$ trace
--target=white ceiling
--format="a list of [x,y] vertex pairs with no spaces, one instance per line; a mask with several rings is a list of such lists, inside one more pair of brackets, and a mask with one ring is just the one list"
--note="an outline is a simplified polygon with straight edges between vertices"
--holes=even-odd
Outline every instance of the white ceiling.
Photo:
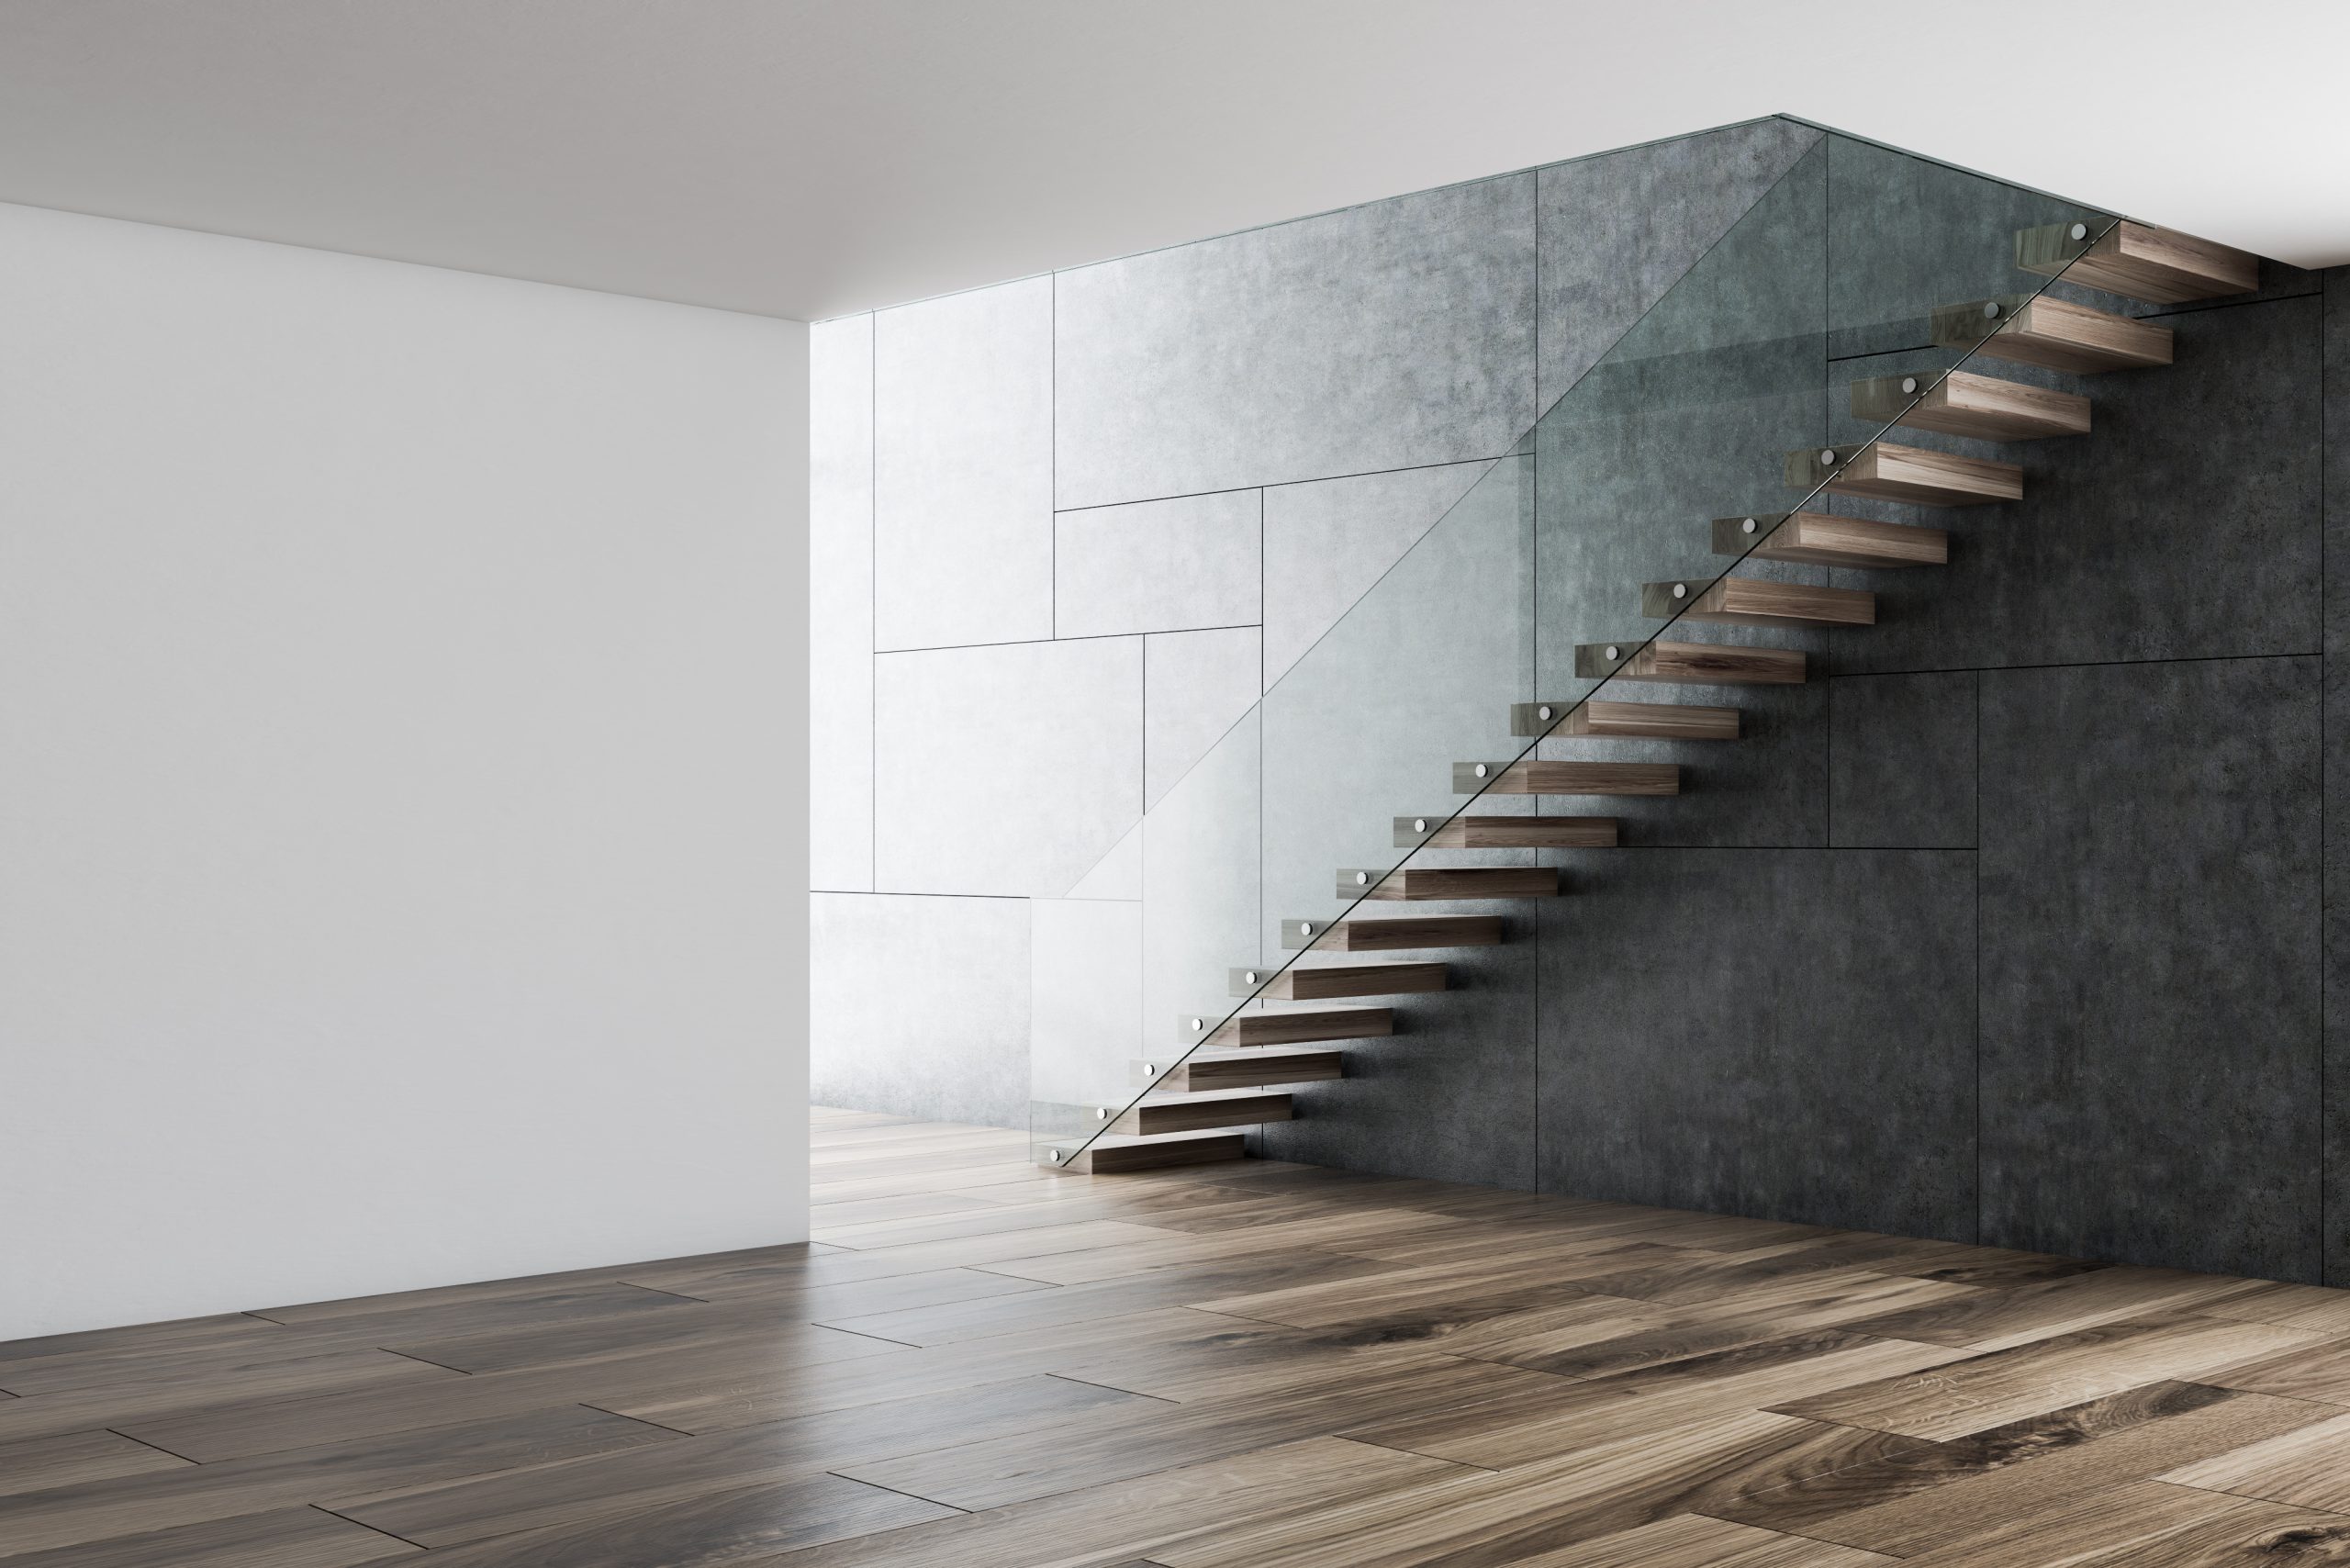
[[1788,112],[2310,266],[2350,261],[2350,6],[2336,0],[1898,3],[1493,0],[0,0],[0,199],[788,317],[815,318],[947,291],[1774,112]]

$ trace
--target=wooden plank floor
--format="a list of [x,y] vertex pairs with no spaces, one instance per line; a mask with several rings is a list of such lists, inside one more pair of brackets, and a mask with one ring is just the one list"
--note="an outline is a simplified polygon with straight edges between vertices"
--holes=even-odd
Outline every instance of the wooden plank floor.
[[1021,1134],[816,1111],[813,1243],[0,1344],[0,1568],[319,1568],[402,1561],[437,1568],[684,1568],[718,1563],[961,1568],[1858,1568],[1874,1563],[2120,1568],[2350,1561],[2350,1293],[1259,1162],[1099,1178],[1038,1170]]

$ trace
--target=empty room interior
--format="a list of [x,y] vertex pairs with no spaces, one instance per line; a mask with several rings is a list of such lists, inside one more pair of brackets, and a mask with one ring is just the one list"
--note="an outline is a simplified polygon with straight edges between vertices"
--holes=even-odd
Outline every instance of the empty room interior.
[[2222,1568],[2350,1560],[2350,9],[2330,0],[1624,6],[1550,0],[0,0],[0,1568]]

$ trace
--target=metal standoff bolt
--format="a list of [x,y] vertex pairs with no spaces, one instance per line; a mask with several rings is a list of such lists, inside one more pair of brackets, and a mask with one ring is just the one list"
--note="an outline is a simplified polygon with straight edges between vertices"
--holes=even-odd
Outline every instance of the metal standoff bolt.
[[1065,1158],[1063,1150],[1054,1148],[1051,1152],[1051,1159],[1058,1163]]
[[1191,1026],[1195,1032],[1205,1027],[1203,1018],[1194,1017],[1191,1021]]
[[1253,984],[1257,982],[1259,978],[1257,971],[1245,971],[1244,977],[1245,982]]
[[1553,710],[1550,706],[1546,704],[1539,707],[1538,711],[1538,716],[1540,720],[1549,721],[1553,718]]
[[1604,654],[1606,659],[1614,660],[1619,657],[1619,647],[1611,644],[1606,647]]
[[2084,223],[2076,222],[2070,226],[2068,232],[2070,240],[2077,241],[2087,239],[2088,232],[2087,226]]
[[1994,300],[1985,302],[1983,312],[1986,319],[1996,319],[2001,314],[2001,308],[1998,302]]
[[1832,465],[1838,462],[1838,454],[1834,448],[1821,449],[1819,455],[1819,460],[1822,464]]
[[1901,392],[1906,395],[1913,395],[1919,390],[1919,382],[1915,376],[1903,377],[1900,387]]
[[1684,583],[1674,583],[1673,589],[1673,597],[1676,599],[1685,598],[1687,593],[1687,585]]
[[1355,876],[1355,882],[1359,885],[1367,884],[1370,879],[1367,871],[1356,871]]
[[1413,828],[1416,832],[1427,832],[1427,820],[1423,817],[1414,819]]
[[1488,776],[1488,765],[1479,762],[1474,768],[1474,776],[1481,779]]
[[1155,1074],[1157,1070],[1153,1063],[1146,1062],[1142,1064],[1143,1071],[1147,1074]]
[[1751,534],[1757,532],[1759,526],[1757,518],[1748,517],[1741,522],[1741,533]]
[[1097,1119],[1107,1120],[1112,1114],[1107,1107],[1097,1107],[1094,1114]]
[[1310,936],[1314,934],[1315,927],[1311,922],[1300,922],[1300,932],[1302,935]]

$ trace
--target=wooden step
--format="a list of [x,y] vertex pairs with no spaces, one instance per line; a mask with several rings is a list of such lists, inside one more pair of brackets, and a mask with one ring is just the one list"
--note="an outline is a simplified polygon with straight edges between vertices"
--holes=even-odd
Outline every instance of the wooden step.
[[1712,521],[1714,554],[1759,559],[1871,569],[1947,564],[1947,533],[1942,529],[1899,524],[1813,511],[1719,519]]
[[[1065,1161],[1053,1161],[1056,1169],[1076,1173],[1113,1174],[1150,1169],[1246,1159],[1245,1137],[1238,1134],[1202,1134],[1171,1137],[1134,1138],[1105,1135]],[[1063,1148],[1075,1148],[1074,1138]]]
[[1980,354],[2074,373],[2087,374],[2167,365],[2174,360],[2172,330],[2061,300],[2044,297],[1975,301],[1936,308],[1931,315],[1929,335],[1937,346],[1975,348]]
[[1870,591],[1730,577],[1700,589],[1686,582],[1649,583],[1641,587],[1642,615],[1653,620],[1684,620],[1729,624],[1796,627],[1874,625],[1875,596]]
[[1342,920],[1335,923],[1292,920],[1282,923],[1282,942],[1284,948],[1340,952],[1412,950],[1501,945],[1505,939],[1505,923],[1499,915],[1432,915],[1414,917]]
[[1135,1063],[1135,1086],[1158,1093],[1227,1092],[1261,1086],[1339,1080],[1344,1076],[1344,1054],[1337,1050],[1258,1049],[1242,1051],[1205,1050],[1195,1052],[1170,1068],[1165,1063]]
[[2035,386],[1967,371],[1954,371],[1939,380],[1913,375],[1878,377],[1852,383],[1850,392],[1851,412],[1856,418],[1964,437],[1995,441],[2034,440],[2090,433],[2092,420],[2091,399],[2079,394]]
[[1304,968],[1294,966],[1277,971],[1267,969],[1236,969],[1230,971],[1230,993],[1237,997],[1258,997],[1264,1000],[1305,1002],[1438,991],[1448,989],[1448,966],[1440,962],[1400,962]]
[[[1740,737],[1740,711],[1734,708],[1689,704],[1622,702],[1592,700],[1573,706],[1564,703],[1523,703],[1511,706],[1512,734],[1521,736],[1547,735],[1691,740],[1734,740]],[[1552,721],[1562,711],[1565,718]]]
[[1557,761],[1523,758],[1512,763],[1455,763],[1453,786],[1457,793],[1592,795],[1596,796],[1666,796],[1679,794],[1680,768],[1678,764]]
[[1822,487],[1835,494],[1936,507],[2018,501],[2023,496],[2022,471],[2017,465],[1879,442],[1859,447],[1807,449],[1786,454],[1785,479],[1790,487],[1810,490]]
[[1197,1044],[1225,1048],[1249,1047],[1384,1037],[1393,1034],[1393,1010],[1383,1007],[1351,1007],[1348,1008],[1284,1011],[1249,1008],[1234,1014],[1219,1024],[1216,1018],[1194,1014],[1180,1019],[1180,1036],[1186,1047]]
[[1614,678],[1687,684],[1801,684],[1806,678],[1806,659],[1801,651],[1710,644],[1654,642],[1645,644],[1579,644],[1575,650],[1575,674],[1578,678]]
[[1292,1098],[1289,1093],[1243,1091],[1195,1094],[1171,1099],[1146,1099],[1128,1108],[1108,1126],[1111,1134],[1149,1137],[1293,1120]]
[[1448,820],[1425,817],[1394,819],[1394,846],[1400,848],[1426,846],[1467,849],[1613,847],[1617,844],[1618,824],[1616,818],[1593,816],[1463,816]]
[[1337,879],[1338,896],[1386,902],[1459,901],[1556,896],[1561,891],[1555,868],[1407,868],[1384,874],[1358,870],[1341,870]]
[[2021,269],[2154,304],[2176,304],[2255,291],[2259,286],[2259,260],[2254,254],[2218,243],[2122,219],[2091,238],[2093,225],[2076,222],[2024,229],[2015,234],[2015,264]]

